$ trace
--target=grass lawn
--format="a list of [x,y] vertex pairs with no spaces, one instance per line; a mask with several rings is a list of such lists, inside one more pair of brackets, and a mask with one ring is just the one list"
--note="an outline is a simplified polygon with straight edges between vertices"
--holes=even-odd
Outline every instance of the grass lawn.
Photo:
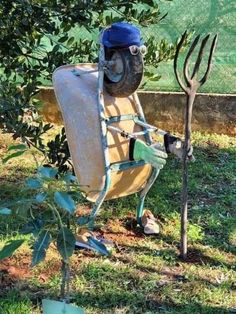
[[[89,251],[76,251],[72,258],[72,285],[71,302],[83,307],[87,314],[144,313],[148,314],[161,313],[192,313],[236,313],[236,140],[223,135],[203,135],[197,132],[193,136],[196,161],[190,165],[189,204],[189,256],[185,263],[178,258],[180,221],[181,165],[175,158],[170,158],[147,197],[146,206],[157,216],[161,226],[161,234],[154,237],[144,236],[134,222],[136,204],[138,199],[136,195],[117,200],[109,201],[104,204],[99,220],[102,225],[100,232],[108,239],[115,241],[116,246],[111,257],[106,258]],[[0,314],[39,314],[41,301],[44,297],[56,299],[58,295],[60,279],[60,261],[54,246],[50,247],[45,261],[34,268],[30,268],[31,253],[29,235],[25,245],[18,250],[14,256],[0,262]],[[0,203],[22,197],[27,198],[28,192],[23,189],[25,178],[35,172],[35,164],[31,153],[10,161],[5,165],[0,164]],[[22,223],[19,217],[12,218],[0,217],[0,247],[9,239],[25,237],[17,233]],[[11,137],[0,135],[0,158],[6,154],[7,147],[11,142]],[[79,205],[79,211],[86,210],[91,204],[83,199]]]

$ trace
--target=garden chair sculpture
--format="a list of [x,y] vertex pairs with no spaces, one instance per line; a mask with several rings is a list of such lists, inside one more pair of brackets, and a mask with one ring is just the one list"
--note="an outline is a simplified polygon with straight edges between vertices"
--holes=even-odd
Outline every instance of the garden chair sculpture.
[[[100,38],[99,64],[86,63],[75,65],[68,65],[60,67],[53,73],[53,81],[56,97],[63,116],[67,138],[75,173],[77,176],[82,190],[87,199],[94,202],[89,221],[90,227],[92,227],[96,216],[104,200],[122,197],[135,193],[139,193],[139,203],[137,207],[137,221],[141,226],[143,213],[144,201],[147,194],[165,163],[167,156],[166,152],[175,152],[182,156],[182,142],[177,138],[158,128],[147,123],[136,92],[143,76],[143,59],[142,55],[146,51],[141,41],[139,29],[130,24],[122,22],[112,24],[112,26],[102,31]],[[151,136],[152,132],[164,136],[165,145],[159,145],[153,141]],[[188,158],[192,157],[191,147],[188,149]]]

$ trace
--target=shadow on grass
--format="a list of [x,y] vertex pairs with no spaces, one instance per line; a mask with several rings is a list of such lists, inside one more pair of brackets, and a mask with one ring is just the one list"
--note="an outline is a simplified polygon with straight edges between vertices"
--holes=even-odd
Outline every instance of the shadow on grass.
[[[120,248],[120,252],[128,253],[144,254],[151,257],[160,256],[162,255],[166,261],[174,262],[171,264],[177,263],[182,261],[179,255],[180,243],[180,239],[178,242],[174,236],[161,234],[154,236],[146,236],[142,233],[141,228],[137,227],[135,223],[133,218],[129,218],[129,221],[125,220],[125,225],[128,226],[128,230],[132,231],[133,234],[132,237],[136,236],[141,239],[148,238],[151,240],[163,243],[168,244],[168,248],[164,249],[162,248],[159,250],[153,249],[146,246],[141,246],[134,243],[133,245],[127,244],[123,244]],[[196,241],[202,245],[206,245],[206,249],[203,251],[191,244],[188,245],[188,258],[183,262],[202,265],[216,266],[221,266],[229,268],[229,269],[234,268],[234,264],[225,262],[219,259],[215,258],[211,256],[211,251],[209,248],[209,254],[207,254],[208,247],[211,248],[210,243],[206,241],[207,236],[201,241]],[[221,254],[232,253],[236,252],[236,248],[232,246],[231,250],[228,245],[228,249],[220,250]],[[219,245],[217,241],[216,245],[211,245],[219,250]],[[113,234],[117,234],[116,232]],[[190,242],[194,243],[194,241]]]
[[[71,299],[71,303],[75,303],[86,310],[88,307],[93,309],[94,313],[105,313],[113,314],[117,313],[134,314],[141,314],[146,313],[155,314],[159,313],[174,314],[190,314],[194,313],[199,314],[231,314],[235,313],[235,308],[230,308],[218,307],[202,305],[196,302],[191,302],[183,304],[177,304],[173,302],[162,302],[161,298],[157,295],[148,297],[144,294],[133,294],[133,296],[125,292],[98,292],[90,290],[88,293],[82,294],[77,294]],[[39,308],[41,303],[41,299],[34,298],[34,300],[21,296],[17,290],[11,292],[5,300],[0,300],[1,309],[10,310],[8,309],[22,310],[18,313],[27,313],[35,307]],[[11,313],[16,312],[12,311]],[[0,312],[5,313],[9,312]]]
[[197,265],[202,265],[202,266],[206,265],[212,267],[225,267],[228,269],[236,269],[235,263],[227,263],[220,261],[205,254],[200,250],[193,247],[189,247],[188,251],[188,255],[186,260],[182,260],[176,251],[172,249],[162,249],[159,251],[153,250],[146,247],[134,246],[124,246],[125,249],[127,249],[125,256],[121,256],[117,257],[117,256],[111,258],[114,262],[118,260],[125,264],[130,264],[135,267],[135,269],[149,273],[151,272],[155,273],[164,274],[164,273],[159,271],[157,267],[150,266],[140,265],[140,263],[136,263],[134,259],[128,256],[127,252],[130,252],[140,254],[144,254],[153,258],[157,257],[161,257],[166,264],[166,266],[179,266],[180,263],[192,264]]
[[[233,309],[229,309],[220,307],[204,306],[198,303],[191,302],[191,303],[183,305],[171,303],[161,302],[161,298],[148,298],[144,295],[133,295],[133,301],[130,300],[130,295],[124,292],[114,293],[105,292],[107,293],[98,294],[96,292],[83,295],[77,295],[75,298],[75,302],[80,306],[85,308],[89,304],[93,304],[93,308],[94,307],[101,310],[106,310],[110,311],[105,313],[125,313],[130,314],[157,313],[162,313],[175,314],[173,313],[190,314],[194,313],[201,314],[201,313],[208,314],[218,314],[235,313]],[[112,300],[115,300],[115,303],[112,303]],[[122,308],[124,309],[122,312]]]
[[[100,264],[98,258],[92,262],[86,263],[80,268],[72,271],[82,282],[73,282],[71,291],[72,297],[71,302],[75,302],[79,306],[93,308],[94,314],[98,309],[100,313],[134,313],[134,314],[150,312],[150,313],[184,313],[188,314],[197,313],[230,313],[229,309],[221,307],[205,306],[193,300],[197,298],[191,289],[195,289],[199,284],[211,290],[215,287],[220,289],[220,284],[213,283],[207,280],[197,277],[190,280],[181,274],[182,268],[179,273],[169,267],[162,268],[141,265],[134,260],[129,258],[129,251],[125,256],[115,256],[110,259],[114,264],[104,262]],[[48,282],[41,285],[33,285],[25,280],[20,280],[17,285],[13,284],[13,291],[18,286],[20,290],[14,294],[18,302],[23,297],[35,305],[39,304],[42,298],[47,298],[56,299],[58,291]],[[196,250],[192,252],[192,260],[187,262],[199,264],[206,263],[211,266],[216,264],[215,260],[210,259],[202,254],[201,251]],[[132,250],[137,253],[141,252],[146,255],[154,256],[155,252],[147,247],[133,247],[127,246],[128,250]],[[171,293],[178,289],[183,290],[183,296],[178,297],[178,302],[172,301],[168,303]],[[164,284],[159,283],[159,275],[163,278],[169,278]],[[8,294],[6,289],[2,299],[9,299]],[[158,275],[154,277],[149,277],[153,273]],[[128,267],[123,267],[120,262],[124,263]],[[227,291],[234,289],[233,288],[227,288]],[[185,295],[187,293],[189,297]]]

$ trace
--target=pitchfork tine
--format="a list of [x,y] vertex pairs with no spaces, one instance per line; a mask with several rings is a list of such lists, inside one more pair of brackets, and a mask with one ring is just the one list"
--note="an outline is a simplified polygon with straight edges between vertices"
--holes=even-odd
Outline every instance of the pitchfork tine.
[[187,31],[185,31],[182,35],[180,40],[178,44],[177,44],[175,57],[174,60],[174,72],[177,80],[179,84],[183,91],[185,91],[185,93],[187,93],[187,89],[184,85],[181,79],[180,78],[180,77],[177,70],[177,62],[180,50],[181,49],[183,44],[187,37]]
[[197,58],[197,60],[195,64],[191,78],[191,79],[195,78],[196,75],[198,71],[202,60],[204,49],[208,40],[210,36],[210,34],[208,34],[202,41],[199,51]]
[[217,42],[218,38],[218,34],[216,34],[213,39],[210,51],[210,54],[209,55],[207,68],[205,73],[201,80],[199,81],[200,85],[200,86],[204,84],[206,81],[208,77],[211,67],[211,63],[213,55]]
[[200,35],[198,35],[194,40],[189,50],[184,63],[184,69],[183,74],[184,72],[184,78],[188,87],[192,86],[191,85],[188,71],[189,69],[189,61],[192,54],[196,46],[197,45],[200,38]]

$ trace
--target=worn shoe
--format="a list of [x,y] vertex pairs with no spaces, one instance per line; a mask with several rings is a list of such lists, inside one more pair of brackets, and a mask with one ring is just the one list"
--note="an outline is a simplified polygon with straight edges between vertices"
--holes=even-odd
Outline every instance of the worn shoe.
[[141,219],[144,230],[143,230],[145,234],[150,235],[155,234],[159,234],[160,230],[159,223],[158,225],[157,220],[154,216],[150,210],[146,210],[143,215]]
[[75,247],[78,248],[84,248],[92,250],[96,250],[89,244],[88,238],[90,237],[94,237],[94,234],[91,232],[87,230],[82,229],[78,235],[76,236],[76,240]]
[[[108,240],[105,239],[101,237],[97,237],[90,231],[86,229],[82,229],[78,235],[76,236],[76,240],[75,247],[78,249],[82,248],[91,250],[96,251],[98,251],[99,242],[101,244],[101,248],[102,247],[108,251],[109,251],[114,247],[114,243],[112,241]],[[92,245],[90,239],[94,240],[97,245]]]

